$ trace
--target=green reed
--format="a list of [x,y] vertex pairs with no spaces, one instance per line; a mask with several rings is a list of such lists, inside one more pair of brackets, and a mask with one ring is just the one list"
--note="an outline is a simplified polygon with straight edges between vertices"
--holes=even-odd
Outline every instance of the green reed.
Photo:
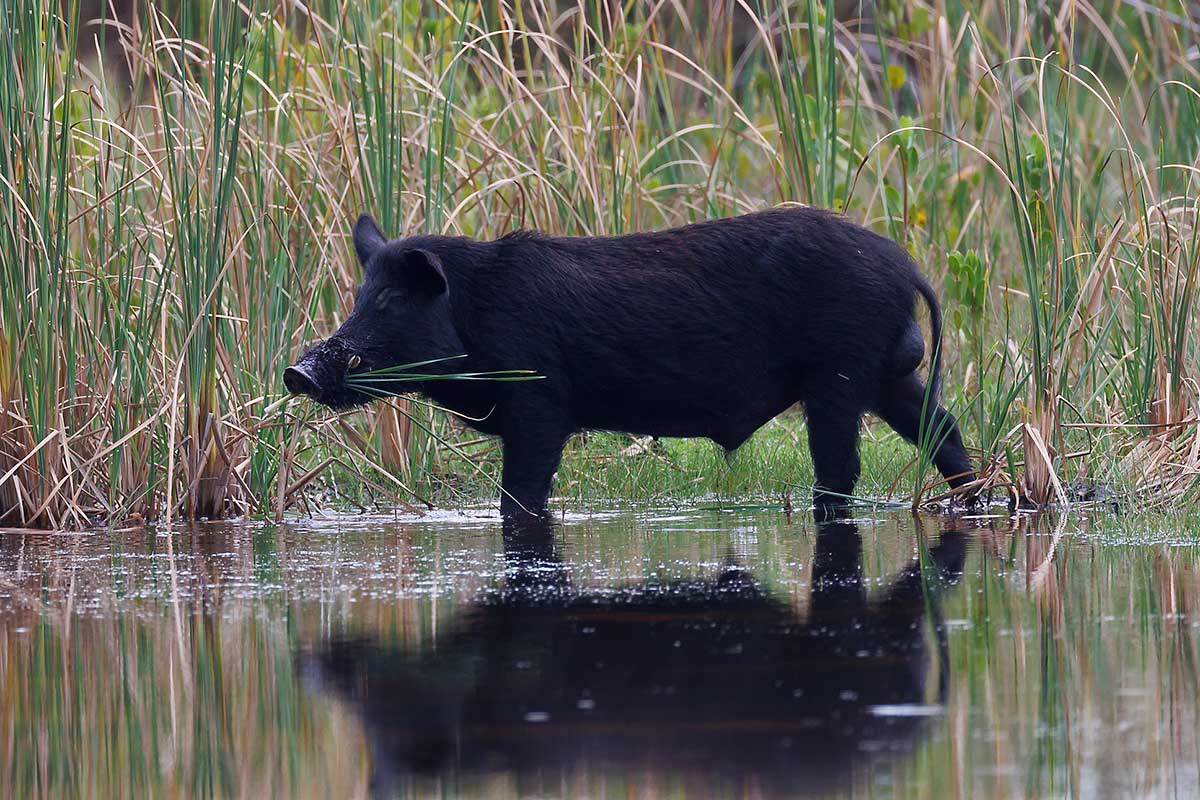
[[7,480],[0,487],[0,523],[14,525],[67,521],[60,517],[61,507],[43,501],[61,491],[62,468],[57,459],[66,430],[75,431],[86,416],[86,405],[75,406],[79,364],[65,355],[87,346],[87,335],[78,322],[67,290],[83,267],[69,240],[67,219],[77,141],[71,130],[87,116],[88,98],[74,89],[69,64],[73,61],[78,39],[78,4],[65,4],[60,16],[34,0],[23,0],[0,8],[0,56],[9,67],[0,81],[0,127],[6,140],[0,167],[4,223],[0,243],[0,408],[20,404],[20,415],[5,414],[0,426]]

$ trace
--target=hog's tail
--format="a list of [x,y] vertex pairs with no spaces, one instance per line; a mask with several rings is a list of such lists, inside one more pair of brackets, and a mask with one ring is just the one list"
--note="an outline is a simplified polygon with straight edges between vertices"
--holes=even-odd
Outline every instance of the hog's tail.
[[940,397],[941,379],[941,368],[943,340],[942,331],[942,315],[939,302],[936,295],[928,283],[917,273],[915,279],[916,288],[926,302],[930,312],[931,340],[932,354],[929,375],[929,397],[931,401],[937,403]]

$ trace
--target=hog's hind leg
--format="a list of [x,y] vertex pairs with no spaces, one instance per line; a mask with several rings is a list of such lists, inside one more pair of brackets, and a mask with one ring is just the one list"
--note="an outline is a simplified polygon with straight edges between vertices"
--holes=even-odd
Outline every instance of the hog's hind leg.
[[860,475],[861,466],[858,451],[859,428],[861,412],[856,403],[840,397],[821,396],[808,398],[804,403],[808,425],[809,445],[815,471],[814,506],[819,512],[847,505]]
[[926,388],[918,373],[914,372],[892,380],[884,385],[877,411],[880,417],[909,442],[919,445],[922,437],[929,444],[933,444],[933,462],[953,489],[975,480],[974,468],[964,446],[956,420],[946,409],[926,396]]

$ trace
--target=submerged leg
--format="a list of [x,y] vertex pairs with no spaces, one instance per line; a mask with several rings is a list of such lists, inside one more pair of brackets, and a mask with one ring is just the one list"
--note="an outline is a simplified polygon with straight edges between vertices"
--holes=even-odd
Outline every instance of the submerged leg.
[[953,489],[975,480],[974,468],[963,444],[958,426],[954,418],[945,408],[927,398],[925,386],[917,373],[915,372],[889,382],[884,388],[877,412],[882,419],[907,440],[919,446],[923,444],[931,450],[934,464]]
[[540,599],[545,599],[545,592],[551,589],[565,589],[569,587],[569,571],[562,562],[557,551],[554,533],[554,521],[547,516],[523,515],[519,517],[506,516],[502,522],[505,568],[505,585],[508,590],[521,592],[538,593]]
[[816,548],[813,557],[810,602],[810,622],[816,625],[848,625],[855,614],[863,612],[867,605],[867,596],[863,580],[862,557],[862,540],[857,526],[852,521],[824,518],[818,513],[814,513],[817,524]]

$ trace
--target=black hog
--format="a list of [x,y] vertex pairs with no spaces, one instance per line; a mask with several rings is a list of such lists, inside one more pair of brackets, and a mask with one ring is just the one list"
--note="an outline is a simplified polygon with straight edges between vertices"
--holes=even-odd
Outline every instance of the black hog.
[[[853,491],[861,470],[856,445],[863,412],[874,412],[908,440],[931,442],[934,463],[953,488],[974,478],[955,420],[939,404],[941,316],[936,297],[901,247],[830,212],[811,208],[780,208],[662,231],[609,237],[557,237],[521,230],[492,241],[422,234],[389,241],[369,216],[361,216],[354,228],[354,246],[366,273],[351,313],[336,333],[285,371],[285,386],[334,408],[347,408],[373,399],[346,381],[349,374],[432,361],[416,370],[427,376],[531,369],[542,379],[522,381],[432,380],[376,386],[388,392],[419,392],[461,415],[473,428],[504,440],[501,514],[544,513],[564,443],[575,431],[597,429],[673,437],[706,437],[732,451],[769,420],[799,401],[805,409],[815,473],[814,502],[819,506],[840,506]],[[933,346],[928,391],[918,371],[926,349],[913,311],[919,294],[931,312]]]

